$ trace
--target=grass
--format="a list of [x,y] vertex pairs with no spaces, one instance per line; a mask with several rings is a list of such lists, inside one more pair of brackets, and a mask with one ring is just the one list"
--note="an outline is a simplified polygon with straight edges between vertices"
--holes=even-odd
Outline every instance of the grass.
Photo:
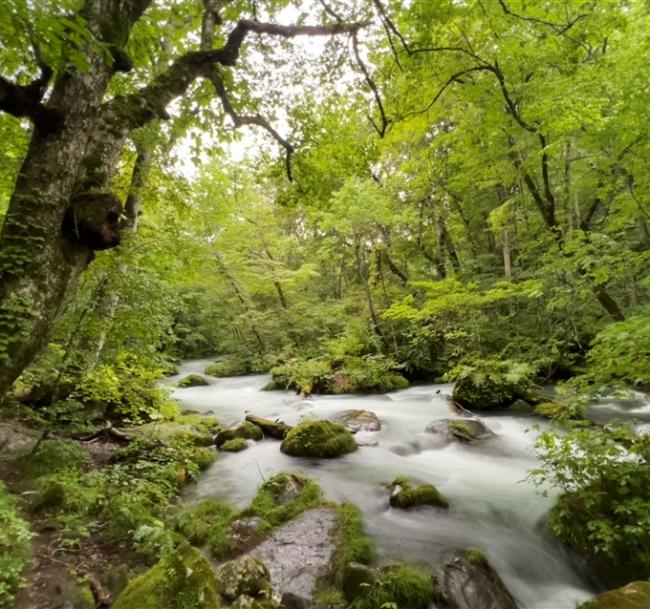
[[420,569],[410,566],[401,565],[387,568],[370,587],[367,594],[355,600],[349,609],[426,609],[432,601],[434,590],[433,578],[430,574]]
[[333,558],[333,564],[334,578],[337,584],[340,584],[344,569],[348,563],[353,562],[368,564],[372,561],[374,553],[373,543],[365,534],[363,522],[359,509],[351,504],[344,503],[339,506],[337,517],[337,532],[340,537],[339,546]]

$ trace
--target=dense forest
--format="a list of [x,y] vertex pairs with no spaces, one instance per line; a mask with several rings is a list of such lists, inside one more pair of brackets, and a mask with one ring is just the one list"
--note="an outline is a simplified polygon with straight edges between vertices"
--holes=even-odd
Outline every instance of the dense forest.
[[[650,609],[650,202],[650,4],[642,0],[5,0],[0,40],[0,607],[90,609],[340,608],[359,609]],[[409,470],[407,461],[425,453],[443,458],[464,450],[460,477],[484,458],[502,455],[503,467],[521,467],[531,514],[539,515],[528,527],[579,582],[543,598],[537,586],[556,575],[526,576],[475,531],[461,542],[434,535],[471,502],[433,464]],[[376,519],[403,512],[434,541],[429,561],[381,536]],[[384,448],[392,455],[374,505],[329,477],[342,469],[382,463]],[[308,577],[282,562],[283,535],[304,539]],[[247,464],[255,466],[256,481],[243,502],[223,480]],[[390,453],[397,427],[415,412],[426,419],[410,444]],[[526,443],[522,453],[507,453],[513,424]],[[294,460],[264,469],[269,449]],[[495,499],[477,496],[496,514],[512,490]],[[303,577],[314,581],[299,592],[292,586]]]

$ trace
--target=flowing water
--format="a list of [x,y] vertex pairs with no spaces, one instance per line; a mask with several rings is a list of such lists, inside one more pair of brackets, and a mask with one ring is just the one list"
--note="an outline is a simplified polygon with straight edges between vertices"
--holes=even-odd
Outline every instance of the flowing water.
[[[577,603],[590,597],[596,592],[574,559],[548,533],[543,522],[553,499],[541,497],[526,479],[527,472],[537,464],[531,446],[538,432],[531,428],[540,421],[524,416],[485,415],[484,420],[497,437],[473,445],[441,442],[424,430],[431,421],[452,416],[447,400],[452,385],[422,385],[384,395],[356,396],[316,396],[305,400],[291,393],[261,391],[269,376],[261,375],[212,380],[209,386],[175,390],[174,396],[184,408],[213,413],[225,424],[238,424],[248,412],[294,424],[305,418],[332,418],[337,412],[350,408],[371,410],[380,416],[382,431],[356,434],[357,442],[368,445],[347,456],[331,460],[289,457],[281,453],[278,440],[264,440],[239,453],[223,454],[188,493],[195,499],[214,497],[240,507],[248,505],[262,481],[283,470],[299,471],[317,480],[330,500],[352,502],[362,510],[367,531],[376,543],[379,560],[383,562],[398,560],[414,563],[436,564],[456,548],[481,547],[523,609],[574,609]],[[452,508],[447,511],[426,508],[404,511],[389,508],[386,484],[398,475],[407,475],[420,481],[434,484],[448,499]],[[171,383],[192,372],[201,373],[208,359],[184,363],[180,375],[168,379]]]

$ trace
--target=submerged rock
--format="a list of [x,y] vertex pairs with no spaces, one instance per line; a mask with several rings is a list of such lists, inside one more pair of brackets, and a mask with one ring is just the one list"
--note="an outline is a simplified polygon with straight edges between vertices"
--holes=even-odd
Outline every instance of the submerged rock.
[[290,431],[282,442],[281,451],[292,456],[303,456],[331,458],[354,452],[358,447],[351,434],[340,424],[325,420],[318,421],[306,421],[300,424]]
[[288,432],[291,431],[292,427],[279,420],[274,421],[272,420],[263,418],[253,414],[247,414],[246,420],[261,429],[264,435],[270,437],[278,439],[284,439]]
[[329,507],[320,507],[308,510],[273,532],[265,541],[249,552],[247,556],[258,558],[268,566],[275,600],[279,600],[285,595],[289,594],[300,599],[304,599],[308,606],[312,606],[312,601],[318,580],[329,573],[334,555],[339,543],[331,534],[337,523],[337,510]]
[[164,609],[183,606],[199,609],[221,609],[213,572],[205,557],[197,550],[190,546],[184,546],[162,559],[142,575],[131,581],[112,606],[112,609]]
[[455,418],[453,419],[445,419],[434,421],[426,428],[426,432],[431,433],[440,434],[450,441],[456,440],[464,442],[469,442],[496,436],[480,419]]
[[411,481],[404,477],[398,477],[388,486],[391,492],[390,499],[390,505],[397,508],[406,509],[416,506],[427,505],[446,509],[449,508],[449,503],[439,491],[433,485],[427,484],[413,485]]
[[650,581],[637,581],[617,589],[608,591],[580,605],[577,609],[646,609],[650,608]]
[[190,374],[178,382],[178,388],[185,388],[201,386],[206,386],[210,384],[203,376],[196,374]]
[[489,563],[484,553],[477,549],[469,549],[455,553],[453,558],[446,563],[438,588],[438,604],[446,609],[517,609],[517,603],[499,576]]
[[355,433],[361,431],[378,431],[382,428],[379,418],[374,412],[366,410],[350,409],[339,412],[335,415],[335,419],[341,422],[350,432]]

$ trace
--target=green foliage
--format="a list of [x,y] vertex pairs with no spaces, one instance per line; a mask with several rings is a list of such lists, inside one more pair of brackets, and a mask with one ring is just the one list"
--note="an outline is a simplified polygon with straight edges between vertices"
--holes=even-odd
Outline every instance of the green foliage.
[[201,546],[205,544],[209,538],[214,537],[211,534],[215,528],[224,529],[235,513],[231,507],[223,503],[213,499],[208,499],[195,506],[191,506],[183,510],[173,518],[173,525],[176,531],[183,535],[192,545]]
[[527,363],[505,360],[478,360],[471,363],[457,366],[446,375],[455,382],[453,393],[453,399],[464,407],[473,410],[485,410],[503,408],[513,403],[516,399],[529,397],[529,388],[536,369]]
[[550,431],[542,434],[536,443],[542,465],[531,472],[532,479],[545,490],[550,486],[562,491],[550,515],[550,527],[558,537],[585,557],[590,565],[603,580],[613,585],[619,585],[633,579],[644,579],[650,576],[650,447],[647,436],[637,436],[625,427],[610,427],[603,429],[575,429],[564,435],[559,435]]
[[14,595],[17,589],[25,584],[23,576],[23,571],[29,562],[31,553],[30,540],[33,536],[26,521],[19,514],[16,502],[6,489],[4,484],[0,483],[0,607],[8,609],[13,606]]
[[242,376],[251,373],[253,370],[253,366],[251,362],[237,356],[232,356],[220,361],[216,362],[207,366],[204,370],[204,373],[208,375],[219,377]]
[[249,516],[258,516],[263,519],[262,530],[267,530],[278,526],[287,522],[309,508],[315,507],[323,503],[322,492],[318,484],[308,478],[292,473],[280,473],[267,481],[260,487],[250,506],[242,514]]
[[424,609],[430,605],[432,601],[434,589],[432,576],[428,573],[414,567],[403,565],[385,567],[383,574],[371,585],[368,593],[354,601],[351,609],[376,609],[380,608],[389,609]]
[[181,388],[193,387],[202,386],[206,386],[210,384],[205,378],[200,375],[196,374],[190,374],[185,377],[178,382],[178,387]]
[[289,431],[281,445],[281,451],[292,456],[306,456],[328,458],[332,458],[356,451],[358,447],[352,435],[343,425],[325,420],[317,421],[304,421]]
[[408,387],[408,382],[398,371],[399,367],[393,359],[378,355],[361,357],[349,356],[336,360],[326,358],[320,359],[293,359],[270,370],[274,381],[267,388],[293,389],[307,395],[314,393],[330,393],[334,394],[351,393],[387,392]]
[[52,473],[69,471],[74,472],[80,472],[89,464],[89,456],[80,446],[78,442],[67,440],[43,440],[33,448],[17,458],[15,464],[24,476],[32,478]]
[[650,315],[636,315],[624,321],[609,325],[596,336],[587,357],[588,365],[587,378],[600,384],[612,383],[637,384],[650,384]]

